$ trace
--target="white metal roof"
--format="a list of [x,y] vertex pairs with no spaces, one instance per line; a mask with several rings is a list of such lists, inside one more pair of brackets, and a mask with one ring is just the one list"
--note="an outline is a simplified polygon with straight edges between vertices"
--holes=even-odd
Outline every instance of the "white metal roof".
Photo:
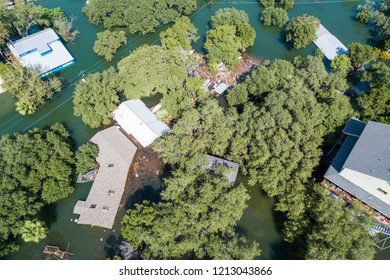
[[122,128],[129,134],[133,135],[142,146],[145,147],[149,145],[165,131],[169,130],[169,127],[160,121],[156,119],[155,115],[148,109],[142,101],[138,99],[130,100],[121,103],[119,106],[113,113],[113,117]]
[[316,32],[317,38],[317,39],[313,41],[316,45],[324,54],[327,58],[327,59],[332,60],[338,55],[348,53],[348,50],[346,46],[336,37],[332,34],[322,25],[320,25]]
[[224,83],[222,83],[218,85],[214,90],[216,93],[221,94],[225,92],[229,87],[230,86]]
[[15,57],[19,58],[22,64],[27,67],[40,66],[41,75],[73,61],[75,60],[62,43],[57,34],[50,28],[33,34],[16,41],[8,44],[9,48]]

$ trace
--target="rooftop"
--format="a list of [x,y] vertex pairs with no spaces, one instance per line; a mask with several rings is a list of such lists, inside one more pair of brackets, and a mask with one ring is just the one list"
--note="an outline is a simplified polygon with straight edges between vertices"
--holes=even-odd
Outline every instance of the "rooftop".
[[41,74],[44,74],[74,61],[74,59],[62,43],[56,33],[50,28],[48,28],[13,42],[7,44],[14,56],[20,60],[25,67],[33,67],[35,66],[40,67]]
[[344,133],[348,136],[324,176],[328,180],[347,191],[359,199],[377,210],[388,217],[390,217],[390,205],[374,194],[357,185],[344,177],[340,173],[345,169],[352,170],[390,183],[390,125],[370,121],[363,127],[363,123],[355,119],[351,119],[344,129]]
[[120,104],[118,108],[113,112],[114,118],[123,129],[129,134],[133,135],[141,145],[145,147],[150,144],[165,131],[169,130],[169,127],[157,119],[154,114],[150,111],[140,99],[132,99],[124,102]]
[[86,224],[98,226],[105,228],[112,228],[125,187],[128,173],[137,149],[135,145],[116,127],[111,127],[97,133],[90,141],[98,146],[99,150],[97,161],[100,166],[97,176],[92,186],[86,201],[78,201],[74,208],[74,213],[79,215],[78,224]]
[[213,156],[208,155],[209,164],[207,168],[212,169],[210,170],[215,170],[218,165],[222,165],[229,168],[229,172],[227,175],[227,177],[232,186],[235,184],[235,183],[239,168],[239,165],[233,162],[220,158]]
[[338,55],[348,53],[348,50],[346,46],[336,37],[332,34],[322,25],[320,25],[316,32],[317,38],[317,39],[313,41],[316,46],[322,51],[327,58],[327,59],[332,60]]

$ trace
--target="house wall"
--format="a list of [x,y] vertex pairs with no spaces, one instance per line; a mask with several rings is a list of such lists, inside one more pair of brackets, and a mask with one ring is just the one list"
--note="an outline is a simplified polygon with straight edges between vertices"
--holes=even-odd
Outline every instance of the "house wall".
[[[371,194],[385,202],[390,205],[390,184],[386,181],[352,170],[345,167],[340,173],[340,175]],[[387,192],[387,195],[377,189],[379,188],[383,190],[383,191]]]

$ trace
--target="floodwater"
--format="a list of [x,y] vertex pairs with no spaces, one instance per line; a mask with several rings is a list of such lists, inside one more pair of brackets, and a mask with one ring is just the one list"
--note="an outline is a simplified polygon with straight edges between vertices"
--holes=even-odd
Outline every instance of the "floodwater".
[[[136,35],[128,36],[128,44],[120,49],[113,61],[107,62],[96,55],[92,49],[98,31],[103,31],[102,26],[96,26],[89,23],[81,11],[86,0],[43,0],[38,3],[49,8],[59,6],[70,16],[75,18],[74,23],[80,34],[75,43],[66,45],[76,60],[76,64],[62,72],[59,76],[66,80],[66,87],[49,102],[43,106],[32,116],[22,116],[14,111],[14,98],[9,94],[0,94],[0,135],[17,132],[24,132],[33,127],[46,127],[58,122],[63,123],[71,132],[76,147],[89,140],[97,130],[93,130],[84,125],[80,118],[74,116],[72,101],[74,86],[85,75],[115,66],[120,59],[126,56],[135,48],[143,44],[159,44],[158,33],[170,25],[163,26],[155,33],[144,35]],[[112,253],[112,249],[118,241],[120,224],[118,221],[111,231],[87,226],[78,225],[73,221],[78,217],[71,212],[77,200],[87,198],[91,184],[75,184],[75,193],[43,210],[43,217],[50,227],[48,237],[38,244],[21,243],[20,250],[10,255],[7,259],[43,259],[42,251],[45,245],[55,245],[74,253],[73,259],[102,259]],[[262,252],[260,259],[280,259],[301,258],[300,250],[283,242],[280,233],[280,217],[273,212],[273,199],[267,197],[256,187],[247,187],[251,197],[248,207],[239,223],[239,230],[251,240],[256,240],[260,245]],[[291,18],[306,13],[318,17],[324,26],[347,45],[354,41],[366,43],[369,37],[367,27],[353,20],[357,5],[364,1],[306,0],[296,0],[295,7],[288,13]],[[312,44],[303,50],[292,50],[287,48],[282,39],[280,29],[276,27],[265,27],[259,23],[261,8],[257,0],[235,1],[235,7],[246,11],[257,34],[255,45],[247,51],[263,60],[279,58],[292,59],[298,55],[306,55],[314,53],[316,47]],[[199,30],[200,38],[195,47],[197,51],[201,51],[205,35],[209,27],[208,21],[218,8],[231,7],[232,1],[214,1],[209,6],[205,0],[198,0],[198,10],[189,17]],[[160,182],[155,179],[143,178],[137,181],[140,187],[137,197],[154,197]],[[377,259],[390,259],[390,250],[377,255]],[[245,176],[239,176],[238,181],[247,186]],[[125,212],[123,207],[120,216]]]

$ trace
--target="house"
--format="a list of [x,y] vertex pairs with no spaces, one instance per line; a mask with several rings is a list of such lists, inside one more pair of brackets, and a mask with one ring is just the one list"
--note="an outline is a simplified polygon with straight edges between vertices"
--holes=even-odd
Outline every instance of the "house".
[[122,197],[125,187],[129,170],[137,150],[136,146],[116,127],[111,127],[97,133],[90,141],[98,146],[99,152],[97,159],[96,159],[99,164],[99,169],[97,175],[86,200],[86,201],[79,200],[74,207],[73,213],[79,214],[78,224],[86,224],[110,229],[114,226],[115,219]]
[[119,106],[113,113],[113,118],[118,124],[127,134],[131,134],[143,147],[149,146],[156,139],[161,136],[164,132],[169,130],[169,127],[157,119],[153,113],[148,109],[142,101],[138,99],[130,100],[121,103]]
[[316,34],[317,38],[313,41],[316,46],[322,51],[327,59],[331,61],[338,55],[348,53],[348,50],[346,46],[336,37],[332,34],[322,25],[321,24],[317,30],[316,29]]
[[233,162],[220,158],[214,156],[208,155],[208,159],[209,163],[206,168],[210,170],[215,170],[218,166],[222,165],[228,168],[228,173],[226,174],[227,178],[232,186],[234,185],[236,180],[239,168],[239,165]]
[[39,67],[41,77],[60,71],[66,67],[74,64],[74,59],[65,47],[56,33],[50,28],[48,28],[13,42],[8,43],[7,45],[13,56],[19,60],[25,67]]
[[341,147],[324,176],[325,179],[342,190],[370,206],[383,215],[390,218],[390,125],[370,121],[366,124],[359,120],[352,118],[347,124],[343,131],[345,139]]

